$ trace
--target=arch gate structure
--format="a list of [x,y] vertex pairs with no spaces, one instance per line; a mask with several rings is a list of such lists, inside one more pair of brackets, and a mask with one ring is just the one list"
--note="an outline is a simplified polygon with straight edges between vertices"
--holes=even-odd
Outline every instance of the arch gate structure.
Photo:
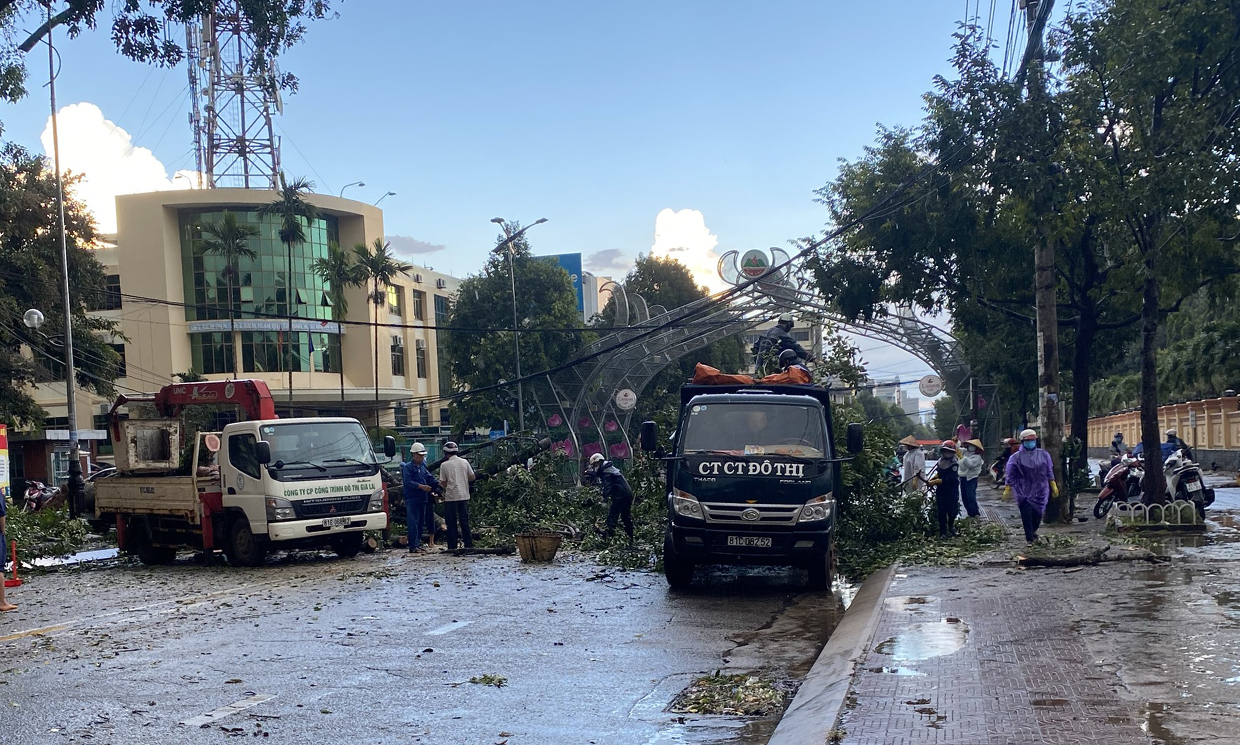
[[611,281],[604,286],[615,302],[616,313],[613,325],[575,355],[574,364],[531,385],[544,422],[551,433],[554,451],[575,461],[577,473],[594,452],[615,459],[629,458],[635,448],[628,435],[635,398],[655,376],[670,363],[710,344],[744,332],[787,311],[817,316],[845,331],[903,348],[933,369],[956,396],[966,389],[970,371],[960,354],[959,342],[944,330],[920,318],[908,309],[896,309],[886,315],[862,322],[841,317],[822,301],[808,276],[791,265],[789,253],[781,248],[726,252],[719,261],[719,275],[736,290],[725,300],[712,295],[671,310],[647,303],[640,295],[626,293],[622,285]]

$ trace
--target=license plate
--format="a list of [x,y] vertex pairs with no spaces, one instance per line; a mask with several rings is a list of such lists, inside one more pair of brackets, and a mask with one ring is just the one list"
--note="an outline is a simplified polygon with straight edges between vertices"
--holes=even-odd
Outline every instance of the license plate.
[[323,527],[331,528],[334,527],[344,527],[349,525],[352,519],[348,517],[330,517],[323,519]]
[[1186,484],[1187,491],[1192,492],[1200,491],[1203,487],[1201,483],[1194,481]]
[[768,548],[772,547],[772,539],[768,537],[734,536],[728,536],[727,545],[730,546],[745,547]]

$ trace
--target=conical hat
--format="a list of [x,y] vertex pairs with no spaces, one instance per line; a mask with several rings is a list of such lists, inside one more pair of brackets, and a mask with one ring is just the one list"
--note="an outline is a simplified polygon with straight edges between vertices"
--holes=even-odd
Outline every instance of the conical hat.
[[973,439],[966,441],[966,443],[974,446],[980,451],[984,452],[984,447],[982,443],[979,439]]
[[899,441],[899,444],[903,444],[912,447],[919,447],[919,443],[916,438],[910,435],[905,438]]

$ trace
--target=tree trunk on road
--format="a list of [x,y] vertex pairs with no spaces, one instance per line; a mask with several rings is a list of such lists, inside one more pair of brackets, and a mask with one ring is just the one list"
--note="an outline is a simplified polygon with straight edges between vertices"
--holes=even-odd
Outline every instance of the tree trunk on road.
[[1039,383],[1041,398],[1041,445],[1052,457],[1056,481],[1060,484],[1059,499],[1052,498],[1048,503],[1044,518],[1047,524],[1071,519],[1068,491],[1062,486],[1064,482],[1060,457],[1063,439],[1063,425],[1060,413],[1059,395],[1060,391],[1058,327],[1056,300],[1055,251],[1053,240],[1044,234],[1035,247],[1035,287],[1038,347],[1039,351]]

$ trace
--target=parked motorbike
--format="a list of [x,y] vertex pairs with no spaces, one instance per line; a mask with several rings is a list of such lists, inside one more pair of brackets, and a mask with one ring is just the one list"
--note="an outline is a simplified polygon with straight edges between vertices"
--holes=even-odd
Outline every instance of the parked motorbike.
[[1177,450],[1165,461],[1164,472],[1166,476],[1168,493],[1175,501],[1188,501],[1193,502],[1200,517],[1205,518],[1205,508],[1214,502],[1214,490],[1205,487],[1203,472],[1197,464],[1187,458],[1182,450]]
[[30,480],[24,495],[24,509],[31,512],[38,511],[50,505],[58,493],[59,489],[36,480]]
[[993,461],[989,467],[989,472],[995,485],[1000,486],[1005,485],[1005,469],[1007,458],[1002,455]]
[[1142,462],[1139,458],[1125,455],[1109,469],[1103,479],[1103,485],[1093,511],[1096,518],[1101,519],[1105,517],[1116,500],[1131,501],[1139,500],[1141,495],[1141,481],[1144,475]]

